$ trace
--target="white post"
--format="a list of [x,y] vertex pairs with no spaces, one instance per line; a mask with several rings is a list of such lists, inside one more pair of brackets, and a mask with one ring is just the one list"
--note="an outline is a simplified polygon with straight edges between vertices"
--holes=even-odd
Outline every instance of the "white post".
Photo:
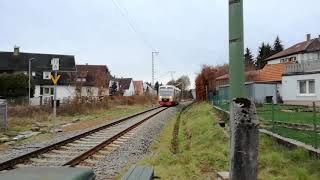
[[30,102],[31,96],[31,59],[29,59],[29,69],[28,73],[29,71],[28,76],[28,103],[30,107],[31,104],[31,100]]
[[[54,95],[53,110],[53,132],[55,135],[56,123],[56,108],[57,102],[56,104],[57,92],[57,86],[55,83],[54,88]],[[56,80],[57,76],[57,71],[55,71],[54,77]]]

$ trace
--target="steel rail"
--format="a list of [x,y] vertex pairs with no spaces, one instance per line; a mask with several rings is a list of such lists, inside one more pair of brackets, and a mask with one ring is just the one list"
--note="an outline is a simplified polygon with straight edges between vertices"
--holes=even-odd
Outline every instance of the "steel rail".
[[69,143],[77,140],[90,135],[101,130],[111,127],[118,124],[135,117],[146,113],[156,109],[161,108],[161,107],[157,106],[159,107],[152,108],[145,111],[140,112],[114,121],[107,124],[99,127],[80,134],[72,137],[52,144],[36,150],[30,152],[25,154],[0,163],[0,171],[9,169],[13,169],[15,165],[26,162],[27,161],[31,158],[35,157],[41,154],[43,154],[47,152],[62,146]]
[[169,108],[167,107],[166,107],[149,116],[129,127],[120,132],[108,139],[99,144],[85,152],[74,158],[63,165],[64,166],[68,166],[73,167],[77,165],[81,162],[97,152],[102,149],[106,146],[110,144],[127,133],[140,125],[151,118]]

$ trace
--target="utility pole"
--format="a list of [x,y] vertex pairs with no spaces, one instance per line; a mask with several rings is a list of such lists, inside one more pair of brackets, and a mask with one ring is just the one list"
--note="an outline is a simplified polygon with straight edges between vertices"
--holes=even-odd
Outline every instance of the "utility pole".
[[255,106],[249,99],[245,98],[245,84],[244,61],[244,54],[243,11],[243,0],[229,0],[229,61],[230,69],[229,67],[230,81],[230,139],[230,169],[229,180],[257,180],[257,170],[258,162],[257,164],[258,148],[258,123]]
[[29,63],[29,67],[28,70],[29,68],[28,73],[29,71],[28,76],[28,103],[30,107],[31,103],[31,61],[35,59],[36,58],[30,58],[28,62]]

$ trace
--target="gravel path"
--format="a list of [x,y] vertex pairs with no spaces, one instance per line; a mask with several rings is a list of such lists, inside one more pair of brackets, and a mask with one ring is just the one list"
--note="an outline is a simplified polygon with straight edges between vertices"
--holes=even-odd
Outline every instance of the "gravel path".
[[142,158],[149,153],[149,147],[156,139],[161,132],[163,127],[170,118],[177,110],[181,108],[182,105],[170,108],[149,120],[141,126],[137,128],[134,135],[127,142],[123,144],[112,152],[105,158],[98,163],[94,169],[98,180],[107,179],[111,179],[121,171],[129,162],[132,163],[136,162]]

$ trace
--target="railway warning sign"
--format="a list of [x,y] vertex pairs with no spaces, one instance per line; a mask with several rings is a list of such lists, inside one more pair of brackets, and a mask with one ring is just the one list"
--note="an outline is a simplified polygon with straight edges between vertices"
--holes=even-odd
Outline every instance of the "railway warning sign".
[[51,75],[50,77],[52,81],[54,84],[55,85],[57,85],[58,80],[60,79],[61,75],[58,75],[55,77]]
[[52,58],[51,63],[53,72],[54,71],[59,71],[59,58]]

